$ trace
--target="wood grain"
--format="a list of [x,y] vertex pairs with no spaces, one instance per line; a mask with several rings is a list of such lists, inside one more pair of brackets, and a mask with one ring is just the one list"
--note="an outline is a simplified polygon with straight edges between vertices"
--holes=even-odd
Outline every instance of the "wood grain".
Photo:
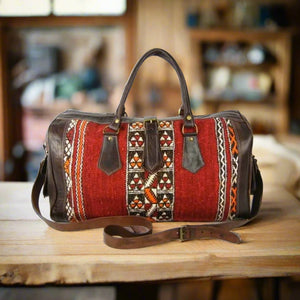
[[[141,249],[127,250],[111,249],[102,243],[102,229],[97,229],[78,232],[59,232],[50,228],[35,216],[30,203],[30,194],[32,185],[28,183],[0,183],[0,284],[23,284],[38,285],[47,283],[68,284],[82,283],[152,281],[186,278],[197,278],[260,277],[300,275],[300,205],[297,199],[284,190],[273,186],[268,186],[265,190],[264,199],[261,211],[257,219],[243,228],[237,230],[243,240],[243,244],[237,245],[217,240],[203,240],[181,243],[176,241],[166,244]],[[179,224],[172,223],[155,224],[155,231],[163,230]],[[48,206],[47,200],[41,199],[43,211],[47,210]]]

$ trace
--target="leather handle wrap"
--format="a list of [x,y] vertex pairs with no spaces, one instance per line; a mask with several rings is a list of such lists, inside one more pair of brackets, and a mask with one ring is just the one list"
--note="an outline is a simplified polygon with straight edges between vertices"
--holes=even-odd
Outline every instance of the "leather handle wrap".
[[77,223],[73,223],[55,222],[44,217],[41,213],[39,206],[39,200],[40,194],[46,178],[47,156],[41,163],[38,175],[34,183],[32,191],[32,206],[37,215],[52,228],[62,231],[74,231],[104,227],[104,241],[108,246],[119,249],[127,249],[140,248],[164,243],[176,240],[186,241],[191,240],[205,238],[215,238],[225,240],[234,243],[242,243],[239,235],[230,230],[240,227],[251,221],[257,214],[259,210],[261,202],[263,188],[261,175],[254,159],[254,164],[255,175],[254,179],[256,188],[254,192],[251,214],[249,219],[230,221],[219,223],[208,223],[204,225],[190,225],[174,228],[164,231],[153,233],[152,223],[147,219],[143,217],[133,216],[125,216],[103,217],[96,218]]
[[180,84],[183,110],[184,124],[187,127],[194,127],[195,125],[194,120],[191,109],[189,96],[187,87],[185,79],[181,69],[173,57],[166,51],[162,49],[158,48],[154,48],[145,53],[138,61],[132,70],[124,89],[120,102],[116,111],[116,115],[112,122],[109,126],[112,130],[117,131],[120,127],[120,123],[121,117],[125,111],[125,103],[128,95],[138,71],[141,66],[146,59],[152,56],[156,56],[160,57],[165,60],[173,67],[177,74]]

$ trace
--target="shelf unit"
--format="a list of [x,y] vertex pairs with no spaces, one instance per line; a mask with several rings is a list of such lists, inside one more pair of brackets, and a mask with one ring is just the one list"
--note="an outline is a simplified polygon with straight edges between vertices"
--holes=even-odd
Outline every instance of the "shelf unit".
[[[28,17],[0,17],[0,180],[12,181],[15,180],[24,180],[24,169],[25,163],[23,158],[17,158],[13,156],[13,148],[18,142],[22,141],[21,131],[21,120],[22,112],[20,106],[15,104],[12,100],[12,89],[10,86],[10,71],[8,67],[8,59],[9,31],[14,30],[36,28],[82,27],[120,26],[125,29],[126,69],[129,73],[136,59],[135,54],[136,18],[136,1],[127,1],[127,11],[123,15],[117,16],[59,16],[51,15],[43,17],[36,16]],[[8,163],[15,167],[11,170],[9,174],[4,166]]]
[[[291,59],[291,46],[292,30],[278,30],[274,31],[253,29],[241,30],[219,29],[190,29],[190,36],[192,44],[193,61],[191,71],[191,78],[195,78],[205,87],[205,81],[209,68],[226,66],[231,69],[258,70],[264,71],[270,74],[272,78],[274,92],[262,100],[256,101],[249,101],[241,99],[230,101],[218,99],[206,99],[204,96],[204,103],[201,109],[201,113],[209,113],[226,109],[238,109],[248,118],[253,125],[260,123],[264,123],[266,128],[257,132],[280,134],[287,133],[289,125],[288,105],[290,85]],[[254,65],[247,63],[241,65],[219,62],[207,62],[204,58],[204,45],[212,43],[245,43],[248,45],[261,44],[269,50],[274,56],[277,61],[263,63],[260,65]]]

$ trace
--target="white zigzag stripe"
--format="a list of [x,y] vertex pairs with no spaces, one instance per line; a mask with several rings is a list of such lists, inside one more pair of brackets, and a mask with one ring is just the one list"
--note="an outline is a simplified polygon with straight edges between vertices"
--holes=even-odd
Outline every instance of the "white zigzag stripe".
[[219,191],[218,208],[215,220],[218,221],[222,221],[224,216],[225,207],[226,193],[226,186],[227,172],[226,155],[225,138],[223,126],[222,122],[220,118],[215,118],[216,129],[217,147],[218,152],[219,174]]
[[74,143],[73,142],[75,134],[77,121],[72,119],[69,124],[67,130],[66,134],[73,128],[74,128],[74,132],[70,142],[67,137],[67,135],[66,137],[64,153],[64,162],[68,159],[70,159],[69,168],[69,174],[65,171],[65,175],[67,186],[67,192],[66,206],[67,216],[69,221],[73,218],[77,221],[74,210],[74,204],[73,193],[69,194],[69,193],[72,188],[72,179],[70,174],[72,174],[72,163]]
[[157,172],[156,172],[152,174],[150,174],[145,183],[145,188],[150,187],[153,183],[157,175]]

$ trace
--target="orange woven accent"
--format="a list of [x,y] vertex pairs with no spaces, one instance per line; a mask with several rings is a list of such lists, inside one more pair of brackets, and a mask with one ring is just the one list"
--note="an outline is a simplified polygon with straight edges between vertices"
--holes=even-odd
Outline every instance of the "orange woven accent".
[[70,158],[68,158],[64,164],[64,168],[65,172],[69,175],[69,168],[70,162]]
[[79,138],[79,143],[77,151],[77,155],[76,174],[76,190],[78,207],[80,218],[83,219],[85,218],[84,213],[83,203],[81,187],[81,172],[83,156],[84,144],[84,134],[85,128],[87,124],[87,121],[82,121],[79,131],[79,135],[78,140]]
[[231,205],[230,209],[231,213],[236,213],[237,209],[237,187],[233,188],[231,190]]
[[144,191],[146,198],[151,202],[149,203],[156,204],[157,202],[157,200],[151,189],[152,188],[145,188]]
[[232,154],[238,154],[237,142],[236,139],[234,129],[230,126],[228,127],[230,134],[230,138],[231,150]]

